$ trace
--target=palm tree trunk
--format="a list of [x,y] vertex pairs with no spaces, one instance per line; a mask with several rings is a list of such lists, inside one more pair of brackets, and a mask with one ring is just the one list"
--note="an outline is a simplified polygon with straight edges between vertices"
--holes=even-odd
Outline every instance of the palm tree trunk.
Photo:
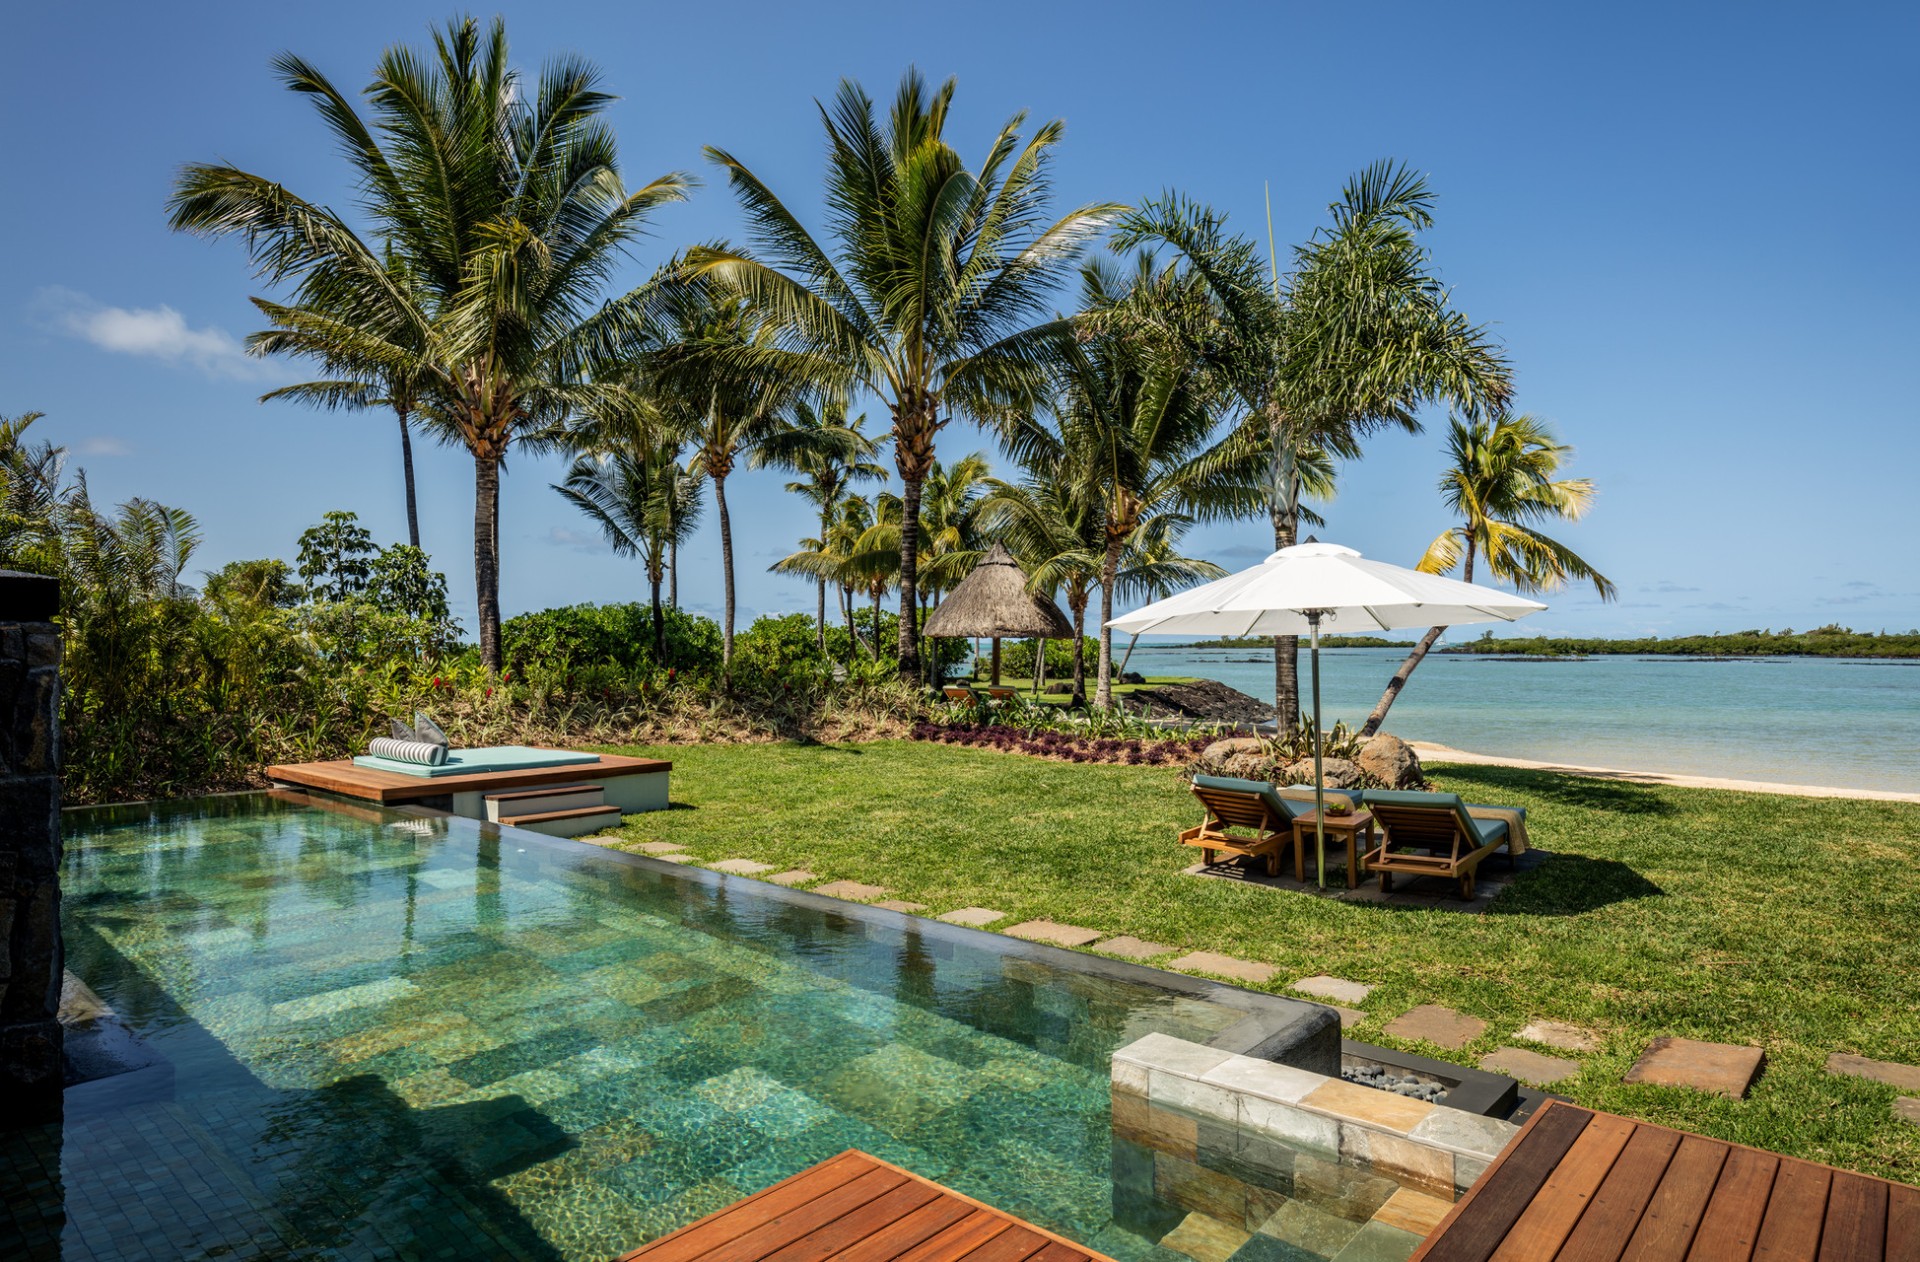
[[663,663],[665,654],[664,621],[661,597],[662,575],[657,567],[649,567],[649,574],[651,617],[654,641],[654,654],[656,664]]
[[1085,688],[1084,635],[1084,623],[1088,599],[1084,593],[1077,597],[1069,596],[1070,611],[1073,619],[1074,634],[1071,703],[1074,707],[1085,707],[1087,700]]
[[395,404],[400,429],[405,495],[405,503],[410,545],[416,549],[420,548],[420,538],[417,507],[415,475],[411,448],[409,410],[405,402]]
[[677,573],[677,558],[678,544],[676,539],[669,542],[669,564],[668,571],[669,593],[669,604],[674,610],[679,611]]
[[880,585],[876,584],[870,588],[872,604],[871,652],[875,661],[879,659],[881,600],[883,589]]
[[[1274,636],[1273,640],[1275,669],[1275,691],[1277,732],[1283,733],[1297,726],[1300,718],[1299,703],[1298,636]],[[1297,541],[1298,520],[1297,513],[1291,506],[1277,504],[1272,512],[1276,550],[1291,546]]]
[[847,664],[852,667],[860,644],[854,619],[853,588],[843,585],[840,592],[840,603],[844,615],[849,636],[849,654]]
[[913,679],[919,674],[918,623],[913,615],[918,583],[918,527],[922,485],[922,476],[906,477],[903,471],[902,521],[901,526],[901,613],[898,638],[899,672],[902,678]]
[[475,572],[480,656],[483,667],[491,672],[499,670],[502,664],[500,636],[499,569],[497,530],[499,487],[499,457],[480,453],[475,458],[476,492],[474,530]]
[[729,512],[724,490],[725,474],[712,477],[720,531],[723,567],[723,666],[730,663],[734,645],[735,631],[735,597],[733,555]]
[[[1437,643],[1446,630],[1447,626],[1434,626],[1423,636],[1389,681],[1381,698],[1360,730],[1360,736],[1369,737],[1377,734],[1386,716],[1414,670]],[[1471,535],[1467,543],[1463,581],[1471,582],[1475,547]]]
[[[826,657],[826,599],[827,579],[822,576],[817,579],[818,590],[817,635],[818,647],[822,657]],[[831,520],[831,509],[821,513],[819,542],[823,550],[827,547]]]
[[1112,706],[1112,662],[1111,658],[1113,601],[1119,559],[1124,541],[1124,535],[1110,533],[1101,572],[1101,622],[1095,699],[1094,706],[1104,709]]

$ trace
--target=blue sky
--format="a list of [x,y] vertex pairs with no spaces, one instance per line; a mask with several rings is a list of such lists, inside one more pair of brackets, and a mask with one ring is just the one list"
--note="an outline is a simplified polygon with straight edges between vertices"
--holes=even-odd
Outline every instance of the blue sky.
[[[1431,248],[1460,305],[1497,329],[1517,366],[1518,406],[1552,419],[1601,493],[1593,513],[1563,536],[1620,584],[1618,604],[1567,591],[1528,626],[1563,633],[1671,633],[1840,623],[1902,630],[1920,624],[1919,406],[1908,383],[1920,338],[1920,256],[1908,241],[1920,187],[1919,7],[1739,5],[747,5],[517,4],[500,8],[524,68],[561,49],[588,53],[605,71],[629,182],[684,168],[707,180],[691,203],[664,211],[630,267],[635,284],[677,246],[739,231],[732,200],[699,156],[709,142],[738,153],[804,214],[816,210],[822,143],[812,103],[849,75],[884,97],[909,63],[960,83],[951,133],[971,156],[1013,110],[1067,122],[1056,175],[1061,202],[1137,199],[1173,187],[1227,210],[1242,231],[1261,232],[1264,181],[1282,246],[1311,232],[1347,174],[1382,156],[1425,170],[1440,197]],[[0,412],[45,411],[39,433],[68,445],[101,501],[144,495],[192,510],[206,529],[198,566],[292,551],[296,534],[330,508],[353,509],[382,541],[405,538],[395,430],[389,414],[327,414],[254,400],[292,373],[239,354],[257,291],[239,246],[171,235],[162,208],[177,166],[226,158],[336,206],[351,200],[341,164],[308,107],[272,82],[267,59],[289,48],[357,87],[387,43],[415,43],[456,10],[440,3],[30,5],[11,13],[0,61],[9,193],[1,199]],[[550,489],[559,462],[518,456],[506,479],[502,537],[505,610],[642,596],[638,564],[612,557]],[[1324,537],[1409,565],[1447,521],[1435,492],[1445,418],[1418,436],[1383,436],[1345,470]],[[744,473],[732,485],[743,626],[756,613],[812,608],[805,586],[764,572],[811,524],[774,473]],[[424,541],[471,618],[471,463],[459,450],[417,446]],[[1235,569],[1266,554],[1268,531],[1253,522],[1195,531],[1189,549]],[[711,528],[683,557],[683,604],[719,606],[718,539]],[[958,425],[943,436],[949,458],[988,444]]]

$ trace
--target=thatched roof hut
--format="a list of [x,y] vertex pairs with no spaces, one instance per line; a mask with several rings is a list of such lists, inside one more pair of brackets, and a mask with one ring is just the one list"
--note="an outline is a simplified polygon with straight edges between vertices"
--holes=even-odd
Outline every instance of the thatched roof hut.
[[949,593],[927,619],[923,634],[936,637],[967,638],[1023,638],[1072,639],[1073,631],[1069,621],[1053,602],[1028,592],[1026,576],[1004,545],[996,543],[970,574]]

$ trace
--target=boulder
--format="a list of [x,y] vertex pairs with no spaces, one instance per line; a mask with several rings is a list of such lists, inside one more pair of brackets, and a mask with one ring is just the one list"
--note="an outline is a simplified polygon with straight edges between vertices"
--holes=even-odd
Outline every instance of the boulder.
[[1138,672],[1130,671],[1123,671],[1119,677],[1119,683],[1137,685],[1146,683],[1145,677]]
[[1388,788],[1396,790],[1417,790],[1425,784],[1424,773],[1417,755],[1406,742],[1391,734],[1379,733],[1369,740],[1354,760],[1362,770]]
[[[1339,789],[1357,789],[1365,787],[1366,775],[1357,763],[1345,759],[1327,758],[1321,761],[1325,787]],[[1276,782],[1283,785],[1313,783],[1314,766],[1311,757],[1291,764],[1281,770]]]
[[1219,769],[1208,773],[1234,778],[1256,780],[1266,780],[1271,778],[1274,766],[1273,759],[1263,751],[1248,751],[1232,754],[1213,765]]
[[1230,757],[1247,753],[1265,753],[1266,741],[1258,737],[1235,737],[1218,740],[1205,747],[1200,756],[1201,761],[1208,764],[1222,764]]

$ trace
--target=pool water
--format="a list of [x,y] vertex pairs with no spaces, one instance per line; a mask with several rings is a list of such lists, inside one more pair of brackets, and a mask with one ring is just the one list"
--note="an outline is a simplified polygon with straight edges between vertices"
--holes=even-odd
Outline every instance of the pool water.
[[1139,1225],[1179,1223],[1180,1208],[1143,1209],[1132,1186],[1116,1199],[1107,1056],[1150,1030],[1203,1041],[1248,1015],[1227,987],[1172,990],[1055,964],[1027,945],[885,912],[846,913],[775,887],[459,821],[244,796],[69,813],[65,913],[69,965],[171,1065],[73,1089],[64,1126],[0,1136],[0,1247],[0,1253],[76,1257],[612,1257],[850,1147],[864,1150],[1122,1259],[1177,1258]]

